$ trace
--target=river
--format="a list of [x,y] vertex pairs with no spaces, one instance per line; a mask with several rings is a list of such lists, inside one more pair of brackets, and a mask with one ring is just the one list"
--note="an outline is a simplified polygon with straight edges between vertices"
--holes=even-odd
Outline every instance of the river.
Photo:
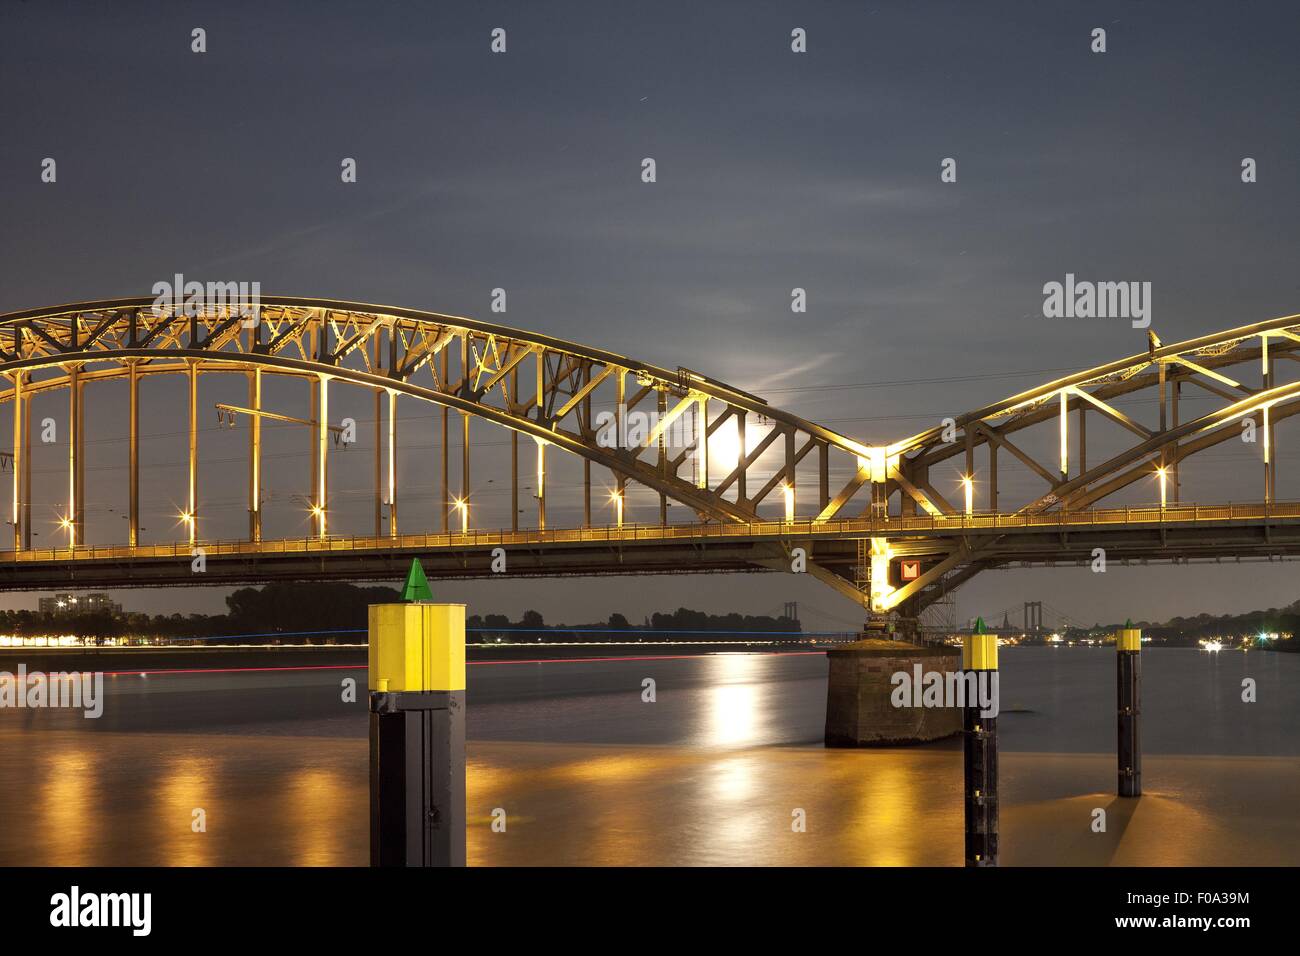
[[[962,832],[960,744],[953,740],[915,748],[829,751],[822,746],[827,662],[822,653],[736,654],[679,658],[470,664],[468,697],[468,850],[471,865],[960,865]],[[185,674],[122,674],[106,677],[104,716],[92,721],[73,711],[0,709],[0,865],[364,865],[367,861],[367,756],[364,670],[318,669]],[[1138,801],[1115,798],[1114,650],[1097,648],[1003,648],[1000,716],[1002,861],[1004,865],[1300,865],[1300,830],[1290,804],[1300,788],[1300,654],[1162,649],[1143,651],[1144,796]],[[345,703],[342,683],[357,680],[359,701]],[[1243,677],[1255,681],[1256,702],[1242,702]],[[643,679],[655,680],[655,702],[643,701]],[[1096,809],[1105,810],[1106,832],[1095,832]]]

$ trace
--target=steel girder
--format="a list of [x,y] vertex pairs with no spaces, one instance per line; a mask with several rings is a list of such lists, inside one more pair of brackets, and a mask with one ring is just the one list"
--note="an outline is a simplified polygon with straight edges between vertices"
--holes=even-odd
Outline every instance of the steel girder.
[[[946,429],[942,424],[888,446],[888,455],[899,455],[898,471],[885,495],[898,491],[901,514],[919,510],[955,514],[961,511],[942,498],[929,479],[932,467],[963,455],[963,476],[973,481],[976,450],[987,449],[986,510],[1035,513],[1086,509],[1143,478],[1158,477],[1163,495],[1171,484],[1173,502],[1179,501],[1180,465],[1192,455],[1241,435],[1243,418],[1256,423],[1263,453],[1263,502],[1276,500],[1275,423],[1300,412],[1300,382],[1278,383],[1275,365],[1278,360],[1300,361],[1300,315],[1291,315],[1165,346],[1152,332],[1147,352],[1061,378],[955,418]],[[997,457],[1004,450],[1044,481],[1042,493],[1008,507],[999,497]],[[1134,436],[1128,446],[1090,467],[1085,417],[1089,412],[1116,423]],[[994,543],[986,542],[971,550],[962,572],[946,576],[926,592],[908,595],[918,609],[993,562]],[[1057,460],[1046,462],[1025,451],[1018,433],[1039,424],[1056,431]],[[1220,400],[1217,409],[1180,421],[1180,394],[1185,384]],[[1143,391],[1155,392],[1156,420],[1143,423],[1113,404]],[[1258,386],[1244,384],[1258,375]],[[1257,374],[1247,368],[1258,362]],[[1078,432],[1073,446],[1070,431]]]
[[[859,462],[869,450],[850,438],[767,404],[765,400],[685,368],[668,370],[602,350],[468,318],[331,300],[271,296],[261,298],[256,317],[245,318],[235,305],[171,304],[144,297],[81,303],[0,315],[0,371],[13,385],[0,399],[15,405],[15,462],[23,453],[18,437],[24,401],[35,395],[65,388],[78,399],[87,384],[118,378],[131,378],[133,436],[136,418],[135,387],[141,377],[184,373],[193,382],[199,374],[242,372],[252,377],[267,373],[299,377],[314,382],[313,402],[325,402],[327,383],[341,381],[391,396],[405,395],[442,407],[445,439],[448,409],[462,413],[467,440],[470,416],[487,420],[537,441],[540,479],[546,447],[554,446],[585,459],[585,516],[590,523],[592,463],[610,470],[620,492],[632,480],[659,493],[663,516],[669,499],[686,505],[702,518],[724,522],[755,520],[760,505],[779,489],[795,502],[800,463],[815,449],[819,507],[830,501],[831,451]],[[654,426],[623,446],[603,440],[592,409],[594,400],[617,407],[615,437],[628,434],[627,417],[648,413]],[[66,519],[71,543],[84,544],[81,453],[74,435],[70,499]],[[322,472],[313,482],[312,504],[322,536],[326,533],[325,423],[313,466]],[[16,550],[30,547],[30,517],[21,506],[30,495],[15,465],[14,521]],[[709,437],[732,427],[737,431],[735,460],[708,465]],[[185,515],[194,542],[197,523],[197,464],[191,435],[191,490]],[[764,455],[782,460],[756,489],[752,472]],[[250,492],[250,537],[260,541],[260,513],[254,487]],[[689,440],[673,450],[665,436],[672,426],[686,426]],[[747,448],[746,423],[755,417],[768,432]],[[390,476],[390,527],[397,533],[395,484]],[[132,438],[132,501],[139,475]],[[544,526],[546,501],[539,481],[539,526]],[[230,411],[275,418],[258,407]],[[444,462],[444,531],[449,500]],[[694,477],[680,473],[695,454]],[[250,482],[255,484],[259,466],[250,461]],[[469,485],[468,452],[462,484]],[[130,540],[137,538],[133,507]],[[256,437],[250,459],[260,455]]]
[[[1300,361],[1300,315],[1292,315],[1166,346],[1153,336],[1148,352],[1058,379],[955,418],[950,431],[939,425],[888,446],[889,455],[900,455],[900,468],[918,488],[928,483],[927,470],[944,461],[965,454],[968,474],[973,470],[973,451],[982,446],[1005,449],[1042,477],[1048,486],[1043,495],[1015,507],[1038,511],[1056,507],[1086,507],[1137,479],[1128,467],[1165,456],[1168,466],[1237,434],[1225,426],[1238,426],[1244,416],[1273,422],[1297,413],[1300,394],[1296,383],[1276,385],[1273,366],[1276,360]],[[1139,437],[1130,448],[1091,468],[1073,467],[1075,456],[1064,446],[1058,461],[1045,463],[1023,452],[1008,436],[1044,422],[1068,435],[1060,420],[1091,411],[1119,423]],[[1222,407],[1197,418],[1180,423],[1176,396],[1184,384],[1196,386],[1222,399]],[[1158,421],[1145,426],[1112,405],[1112,400],[1144,390],[1157,391]],[[1261,384],[1256,389],[1222,373],[1222,369],[1259,361]],[[950,513],[958,510],[947,504],[940,509]],[[904,499],[912,497],[897,483]]]

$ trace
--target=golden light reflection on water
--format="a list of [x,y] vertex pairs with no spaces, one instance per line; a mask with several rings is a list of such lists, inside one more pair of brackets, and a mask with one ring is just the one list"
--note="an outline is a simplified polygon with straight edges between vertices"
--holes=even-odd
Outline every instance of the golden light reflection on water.
[[[555,857],[557,863],[581,865],[628,866],[646,865],[655,855],[655,829],[651,824],[655,816],[650,802],[656,799],[657,787],[644,785],[646,775],[640,768],[631,768],[631,773],[621,781],[616,791],[600,786],[570,793],[576,812],[578,825]],[[552,833],[548,817],[543,815],[530,829],[529,834]]]
[[741,755],[722,758],[711,765],[708,774],[705,797],[719,802],[740,801],[751,799],[755,794],[755,782],[757,767],[757,759],[755,755]]
[[552,776],[576,785],[592,785],[604,783],[631,784],[641,777],[653,773],[658,762],[653,748],[648,753],[623,752],[603,754],[586,759],[564,764],[554,769]]
[[[630,751],[610,746],[555,747],[526,744],[500,746],[471,743],[467,771],[467,858],[470,865],[493,865],[504,847],[545,842],[551,854],[550,863],[580,865],[644,865],[655,856],[646,844],[656,837],[651,822],[659,789],[664,779],[676,779],[682,763],[679,752],[663,747],[645,747]],[[553,828],[549,811],[555,801],[563,802],[573,828],[561,833]],[[503,834],[492,831],[492,811],[498,808],[506,810],[507,829]],[[485,748],[494,755],[490,760],[481,755]]]
[[1109,862],[1114,865],[1194,866],[1206,863],[1213,849],[1233,840],[1230,812],[1214,816],[1200,808],[1162,794],[1148,792],[1138,801],[1133,813],[1133,818],[1116,853]]
[[719,655],[708,660],[712,686],[708,688],[705,708],[702,746],[733,747],[753,743],[762,739],[761,715],[766,711],[766,688],[764,684],[753,682],[763,662],[755,655]]
[[933,865],[951,861],[941,850],[936,859],[936,830],[961,834],[961,821],[953,816],[961,812],[960,801],[939,800],[929,784],[937,782],[936,777],[952,775],[953,767],[960,773],[959,755],[936,753],[932,751],[905,751],[889,754],[894,759],[862,761],[861,772],[843,783],[851,794],[852,823],[844,828],[843,835],[857,865],[880,866]]
[[711,844],[709,859],[711,863],[724,864],[729,860],[740,860],[752,853],[755,845],[774,833],[774,813],[759,800],[758,787],[763,774],[760,764],[766,762],[767,754],[744,753],[725,756],[708,764],[697,792],[693,797],[694,810],[700,817],[699,830],[707,845]]
[[[467,823],[466,851],[468,866],[490,865],[491,841],[499,835],[492,831],[493,813],[508,792],[512,774],[522,775],[523,768],[510,769],[478,756],[472,746],[467,753],[466,783]],[[516,830],[523,821],[515,819]],[[507,817],[507,834],[510,821]]]
[[[162,845],[164,856],[172,866],[202,866],[213,864],[211,830],[224,823],[221,811],[214,800],[215,761],[210,758],[197,756],[192,753],[165,759],[156,779],[157,792],[153,817],[156,835]],[[204,812],[203,823],[206,829],[200,832],[194,831],[196,808]]]
[[343,843],[337,838],[340,832],[349,828],[353,821],[348,818],[356,811],[346,798],[348,784],[336,770],[313,767],[296,771],[289,780],[286,790],[295,838],[293,842],[294,865],[311,866],[339,866],[348,864]]
[[98,788],[94,784],[99,780],[101,756],[91,748],[81,747],[74,749],[61,748],[30,764],[44,778],[35,805],[39,810],[35,829],[41,834],[40,839],[55,849],[55,859],[50,861],[51,865],[90,865],[96,862],[94,851],[96,830],[100,824],[97,819]]

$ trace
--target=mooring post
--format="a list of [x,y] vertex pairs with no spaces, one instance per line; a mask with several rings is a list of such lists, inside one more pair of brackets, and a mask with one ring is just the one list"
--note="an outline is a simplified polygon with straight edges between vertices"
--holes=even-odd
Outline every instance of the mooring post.
[[413,603],[373,605],[369,611],[370,866],[464,866],[466,862],[465,733],[465,605],[431,603],[427,582],[418,562],[414,561],[403,597]]
[[967,676],[964,682],[966,697],[963,708],[965,865],[969,867],[990,867],[998,865],[998,785],[996,716],[983,716],[986,705],[980,699],[993,703],[988,709],[997,714],[997,635],[986,633],[982,617],[963,641],[963,670]]
[[1140,797],[1142,792],[1141,783],[1140,700],[1141,690],[1141,631],[1128,621],[1116,636],[1117,664],[1117,723],[1118,795],[1122,797]]

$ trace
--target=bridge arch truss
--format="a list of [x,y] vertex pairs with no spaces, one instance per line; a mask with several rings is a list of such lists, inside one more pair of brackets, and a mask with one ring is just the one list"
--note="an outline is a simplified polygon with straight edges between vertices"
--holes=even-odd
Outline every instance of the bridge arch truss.
[[[169,305],[143,296],[68,305],[0,315],[0,373],[10,385],[0,398],[13,418],[11,547],[0,563],[91,563],[98,553],[85,536],[84,390],[98,381],[127,380],[130,458],[127,563],[143,555],[139,522],[139,381],[152,375],[180,375],[188,381],[188,465],[183,547],[202,543],[197,426],[199,376],[215,372],[247,377],[248,406],[226,410],[248,420],[247,547],[262,548],[261,421],[278,416],[261,401],[265,375],[306,380],[312,391],[311,511],[315,541],[331,541],[329,389],[336,382],[372,391],[375,411],[375,533],[367,548],[399,543],[396,403],[403,395],[441,409],[442,449],[437,532],[465,547],[471,486],[470,420],[479,417],[511,432],[512,538],[546,546],[566,537],[546,523],[546,459],[552,447],[583,462],[583,529],[594,529],[592,467],[606,470],[619,500],[631,482],[657,493],[662,537],[682,538],[682,526],[668,523],[669,501],[692,513],[702,554],[715,540],[751,538],[763,545],[719,564],[719,569],[789,568],[793,548],[807,545],[808,570],[870,611],[913,616],[980,570],[1015,560],[1018,528],[1077,521],[1135,482],[1158,474],[1170,508],[1179,507],[1180,471],[1191,456],[1240,435],[1246,419],[1260,434],[1265,532],[1288,517],[1278,503],[1275,426],[1300,410],[1300,380],[1278,374],[1279,365],[1300,360],[1300,316],[1283,317],[1167,346],[1151,335],[1148,351],[1046,383],[889,444],[866,444],[769,404],[762,398],[687,368],[664,369],[596,348],[474,319],[375,305],[311,298],[263,297],[253,317],[228,304]],[[32,548],[31,399],[54,390],[68,393],[68,489],[63,548]],[[531,534],[519,528],[519,437],[535,460],[537,520]],[[999,455],[1008,456],[1042,481],[1039,493],[1010,503],[998,484]],[[1086,434],[1090,417],[1112,422],[1133,437],[1099,461]],[[896,588],[886,580],[890,562],[902,554],[928,559],[926,573]],[[934,477],[943,466],[960,465],[966,500],[951,501]],[[447,452],[453,419],[463,435],[463,461],[455,492]],[[1144,421],[1120,407],[1135,395],[1153,395],[1154,420]],[[1193,417],[1183,414],[1186,388],[1211,398],[1216,407]],[[1030,446],[1044,430],[1055,436],[1055,454],[1047,460]],[[627,421],[638,412],[654,424],[638,432]],[[987,463],[978,491],[973,480],[981,457]],[[1051,560],[1050,548],[1030,560]],[[652,529],[635,540],[652,543]]]

